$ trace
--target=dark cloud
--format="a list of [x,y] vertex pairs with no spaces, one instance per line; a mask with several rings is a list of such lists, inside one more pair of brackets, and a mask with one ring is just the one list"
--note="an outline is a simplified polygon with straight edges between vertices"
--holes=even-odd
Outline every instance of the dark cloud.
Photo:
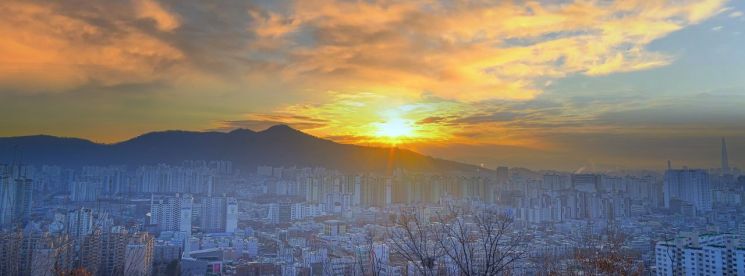
[[216,128],[208,129],[215,131],[229,131],[237,129],[249,129],[257,131],[265,129],[275,125],[284,124],[288,125],[296,129],[305,130],[317,128],[325,126],[324,124],[301,122],[297,122],[289,123],[282,121],[258,120],[228,120],[226,121],[221,121],[218,123],[220,126]]
[[218,127],[209,130],[222,131],[228,131],[240,128],[250,129],[256,131],[265,129],[274,125],[285,124],[300,130],[310,130],[327,126],[329,122],[326,120],[299,115],[285,114],[250,114],[251,119],[235,120],[225,120],[217,122]]
[[432,117],[427,117],[418,121],[417,120],[417,124],[434,124],[447,123],[451,122],[454,118],[458,118],[454,116],[430,116]]
[[369,137],[365,137],[356,135],[328,135],[330,136],[325,136],[322,138],[327,139],[341,143],[359,143],[359,141],[364,140],[369,140]]
[[521,115],[514,112],[494,112],[496,113],[474,115],[457,119],[452,121],[452,123],[459,124],[476,124],[485,123],[504,122],[508,122],[516,119]]

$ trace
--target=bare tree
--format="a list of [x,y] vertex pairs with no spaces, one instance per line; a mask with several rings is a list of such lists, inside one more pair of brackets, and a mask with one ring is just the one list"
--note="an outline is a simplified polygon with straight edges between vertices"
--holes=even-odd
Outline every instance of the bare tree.
[[[681,265],[676,261],[682,258],[681,257],[682,252],[677,247],[681,246],[674,236],[671,237],[667,235],[663,235],[662,241],[669,241],[670,243],[669,245],[664,247],[664,251],[666,260],[671,264],[672,268],[672,273],[677,274],[682,273],[681,269]],[[662,269],[658,267],[657,269]],[[655,249],[656,251],[656,246]]]
[[439,273],[467,275],[497,275],[508,274],[528,256],[528,247],[531,236],[524,231],[517,231],[513,217],[509,215],[490,208],[472,209],[453,206],[449,206],[445,211],[437,213],[430,223],[429,218],[420,216],[415,208],[402,209],[400,215],[395,218],[389,234],[393,250],[399,256],[413,264],[421,275],[434,275]]
[[517,263],[527,257],[527,248],[530,236],[523,231],[516,231],[513,218],[507,214],[491,209],[472,210],[453,206],[449,206],[445,213],[438,214],[438,244],[451,263],[457,267],[457,273],[464,275],[500,275],[510,272]]
[[562,254],[546,253],[548,254],[543,254],[530,258],[530,262],[534,265],[535,269],[535,275],[542,276],[553,276],[564,275],[568,273],[562,266],[562,261],[566,260],[567,258],[571,259],[571,256],[565,256]]
[[380,275],[383,267],[375,253],[375,239],[370,232],[366,232],[364,238],[363,245],[357,248],[363,250],[356,252],[356,260],[361,275],[367,275],[376,276]]
[[27,244],[29,250],[24,254],[29,254],[24,258],[28,258],[29,264],[28,270],[31,275],[40,275],[47,276],[56,275],[63,271],[71,271],[72,267],[74,248],[73,240],[67,235],[55,235],[47,233],[29,233],[24,240],[24,244]]
[[400,211],[399,215],[392,219],[392,224],[388,229],[388,234],[392,247],[394,253],[414,265],[420,275],[428,276],[437,274],[437,270],[436,261],[445,254],[437,241],[439,236],[437,232],[442,228],[428,222],[418,215],[417,210],[414,206],[413,208],[405,208]]
[[58,276],[92,276],[93,274],[84,268],[83,267],[79,267],[74,269],[66,270],[61,269],[56,271],[55,270],[55,275]]
[[579,267],[580,272],[591,275],[644,275],[644,266],[635,255],[631,251],[624,248],[626,237],[624,233],[614,230],[607,230],[604,236],[592,236],[586,237],[586,245],[575,250],[575,261]]
[[124,253],[123,274],[126,275],[143,276],[151,274],[153,258],[154,243],[151,234],[139,232],[130,234],[129,233],[127,242],[124,248]]

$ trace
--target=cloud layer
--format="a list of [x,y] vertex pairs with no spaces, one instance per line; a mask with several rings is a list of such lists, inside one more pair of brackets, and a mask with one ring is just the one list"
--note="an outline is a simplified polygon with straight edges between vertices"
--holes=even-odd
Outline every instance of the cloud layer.
[[284,82],[310,92],[375,90],[379,93],[430,93],[443,98],[470,101],[498,98],[529,99],[540,93],[544,81],[577,73],[595,75],[647,69],[669,64],[674,56],[645,49],[649,43],[679,29],[699,22],[722,10],[722,0],[671,2],[667,1],[529,2],[520,4],[507,1],[349,1],[319,0],[261,3],[227,4],[199,1],[170,1],[142,0],[120,1],[67,1],[5,1],[1,8],[0,31],[4,33],[0,55],[0,90],[11,91],[56,92],[93,84],[102,86],[163,80],[189,82],[218,77],[225,81],[244,83],[255,80]]

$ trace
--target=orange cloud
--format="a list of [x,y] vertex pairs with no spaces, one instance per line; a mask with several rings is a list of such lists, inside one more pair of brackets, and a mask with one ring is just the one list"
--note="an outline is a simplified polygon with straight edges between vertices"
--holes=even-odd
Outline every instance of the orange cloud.
[[136,12],[136,16],[139,18],[144,18],[154,20],[158,29],[162,31],[171,31],[180,26],[181,25],[180,20],[177,16],[170,12],[164,9],[159,3],[154,0],[136,0],[134,4]]
[[[25,1],[7,1],[1,6],[0,31],[3,35],[0,39],[0,85],[3,91],[21,91],[50,92],[74,89],[93,83],[106,86],[122,84],[147,82],[173,76],[172,65],[183,61],[184,56],[178,49],[142,30],[138,29],[127,21],[128,15],[113,15],[105,25],[98,25],[87,15],[72,15],[61,12],[62,3],[41,3]],[[165,15],[163,10],[151,10],[159,6],[143,1],[137,1],[144,4],[137,11],[144,12],[143,16],[154,17],[158,28],[168,29],[174,27],[175,21]]]
[[[404,89],[416,93],[427,91],[442,97],[467,101],[476,101],[493,98],[529,99],[541,92],[537,83],[546,78],[557,78],[576,73],[595,75],[641,70],[667,65],[674,59],[668,54],[646,51],[647,44],[668,34],[716,14],[725,2],[720,0],[675,2],[659,1],[576,2],[557,4],[531,2],[524,5],[508,2],[483,2],[475,1],[449,2],[409,1],[404,3],[387,1],[299,1],[283,15],[272,13],[254,27],[259,37],[284,38],[286,43],[274,45],[289,58],[282,73],[285,79],[323,90],[352,91],[371,86],[396,90]],[[309,31],[314,41],[304,43],[296,34]]]
[[[572,74],[599,75],[647,69],[669,64],[675,57],[645,49],[649,43],[679,29],[698,23],[722,11],[724,0],[684,1],[580,1],[564,3],[485,1],[434,2],[430,1],[354,1],[320,0],[291,1],[272,8],[250,3],[242,4],[189,3],[178,1],[137,0],[93,3],[73,10],[65,1],[33,2],[12,0],[3,3],[0,30],[4,33],[0,47],[0,89],[7,91],[62,91],[92,84],[111,85],[157,81],[175,82],[186,79],[220,81],[237,86],[259,80],[282,83],[299,90],[318,92],[332,91],[355,93],[373,89],[394,96],[401,93],[416,95],[425,92],[445,98],[471,102],[489,99],[530,99],[541,93],[541,83]],[[226,12],[219,16],[212,13],[220,10]]]
[[[286,59],[279,62],[283,81],[300,84],[305,90],[318,92],[335,91],[327,103],[307,108],[296,108],[293,112],[328,120],[328,127],[310,130],[323,136],[355,138],[359,143],[374,140],[369,128],[383,120],[380,111],[423,102],[416,97],[425,91],[436,97],[447,100],[450,104],[437,104],[438,116],[420,113],[410,118],[436,135],[425,137],[419,141],[435,141],[452,138],[464,143],[478,143],[484,141],[505,145],[549,147],[534,137],[539,129],[559,125],[573,131],[589,131],[581,123],[595,114],[563,114],[559,117],[530,115],[517,117],[515,122],[484,119],[478,126],[479,132],[470,128],[477,124],[457,119],[478,117],[483,110],[473,103],[492,99],[523,100],[535,98],[547,81],[573,74],[600,75],[649,69],[667,65],[675,58],[665,53],[648,51],[646,47],[649,43],[718,13],[724,1],[717,0],[670,3],[666,1],[619,1],[615,2],[581,1],[560,4],[531,2],[521,6],[512,2],[491,2],[465,1],[444,3],[427,1],[346,1],[319,0],[296,2],[290,9],[281,13],[252,13],[258,22],[252,26],[260,41],[271,40],[273,53],[281,53]],[[357,95],[361,92],[368,92],[390,100],[380,106],[378,98],[353,96],[355,105],[339,98],[338,94]],[[434,117],[451,119],[429,120]]]

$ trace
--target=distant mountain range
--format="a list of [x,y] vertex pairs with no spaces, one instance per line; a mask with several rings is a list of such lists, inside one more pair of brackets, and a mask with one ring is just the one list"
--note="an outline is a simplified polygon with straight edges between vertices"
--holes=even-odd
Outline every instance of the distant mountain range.
[[0,162],[7,164],[19,158],[22,163],[39,165],[43,164],[76,167],[87,165],[143,165],[163,163],[168,164],[179,164],[185,160],[230,160],[237,167],[250,170],[262,165],[276,166],[321,167],[338,169],[344,171],[367,172],[383,172],[389,169],[400,168],[412,171],[429,172],[462,171],[473,172],[479,168],[476,166],[430,157],[406,149],[371,147],[342,144],[312,136],[285,125],[276,125],[260,132],[244,129],[239,129],[229,132],[205,132],[173,131],[151,132],[120,143],[110,144],[101,144],[79,138],[66,138],[43,135],[11,137],[0,138]]

